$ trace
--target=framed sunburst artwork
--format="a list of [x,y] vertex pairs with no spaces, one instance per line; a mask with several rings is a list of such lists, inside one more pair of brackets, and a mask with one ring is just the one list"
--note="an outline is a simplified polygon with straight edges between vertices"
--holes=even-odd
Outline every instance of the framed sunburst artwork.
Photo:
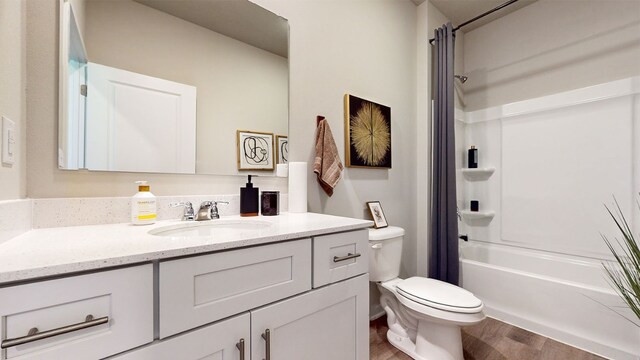
[[378,104],[352,95],[346,94],[344,98],[345,104],[345,142],[346,166],[351,167],[376,168],[392,168],[391,159],[391,111],[390,107]]

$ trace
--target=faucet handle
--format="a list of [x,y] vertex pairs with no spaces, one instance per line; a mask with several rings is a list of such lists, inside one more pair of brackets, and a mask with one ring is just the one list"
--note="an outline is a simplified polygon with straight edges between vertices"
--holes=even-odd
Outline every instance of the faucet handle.
[[210,201],[203,201],[200,205],[200,209],[213,206],[214,204],[214,202]]
[[171,203],[168,205],[173,208],[174,207],[184,206],[184,211],[182,219],[184,221],[193,221],[195,218],[195,213],[191,202],[187,201],[183,202],[179,202]]
[[219,204],[229,204],[229,202],[223,201],[205,201],[201,203],[200,208],[201,209],[205,208],[209,208],[210,210],[210,219],[219,219],[219,214],[217,206]]
[[225,201],[219,201],[215,202],[214,200],[212,208],[212,218],[219,219],[219,215],[217,205],[220,204],[229,204],[229,202]]

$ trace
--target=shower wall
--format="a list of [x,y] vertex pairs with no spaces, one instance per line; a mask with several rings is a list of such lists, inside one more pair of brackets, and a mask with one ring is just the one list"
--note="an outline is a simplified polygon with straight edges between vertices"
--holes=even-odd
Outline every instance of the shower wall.
[[528,6],[465,34],[464,56],[464,73],[470,78],[465,84],[466,111],[472,111],[611,81],[638,75],[640,71],[640,2],[633,0],[610,1],[606,0],[540,0]]
[[[601,304],[614,307],[628,316],[633,316],[608,286],[587,288],[605,297],[598,303],[573,280],[558,280],[545,274],[544,261],[530,261],[528,268],[508,257],[513,267],[508,269],[499,263],[500,254],[515,251],[530,259],[555,259],[577,273],[580,285],[601,282],[605,275],[598,263],[612,257],[599,234],[615,236],[618,232],[602,205],[612,205],[614,195],[636,232],[640,233],[640,213],[636,204],[640,189],[640,1],[577,0],[540,0],[511,14],[466,33],[463,53],[465,74],[470,78],[464,85],[464,114],[458,117],[464,129],[458,137],[464,159],[467,148],[473,144],[479,148],[479,167],[494,168],[494,173],[478,174],[460,173],[459,204],[468,209],[470,200],[479,200],[486,217],[464,215],[459,232],[469,234],[470,245],[485,249],[480,259],[464,260],[494,271],[486,274],[497,287],[478,285],[478,269],[463,272],[463,286],[472,290],[486,302],[488,314],[576,346],[614,358],[635,359],[640,355],[636,346],[640,331],[618,316],[610,320],[612,312]],[[534,280],[540,286],[533,289],[533,282],[515,281],[516,286],[509,288],[500,280],[510,272]],[[591,331],[604,321],[616,329],[598,334]],[[597,271],[589,273],[580,270],[583,263],[594,263]],[[580,322],[585,316],[594,320],[591,327]],[[632,334],[631,341],[621,342],[621,334]],[[544,313],[546,308],[557,312]]]
[[493,242],[596,258],[609,258],[609,253],[598,234],[616,234],[601,204],[610,202],[615,195],[627,215],[638,218],[633,195],[640,191],[638,117],[640,112],[636,93],[640,74],[640,1],[571,1],[540,0],[513,13],[465,34],[464,52],[464,72],[470,79],[464,84],[465,130],[459,139],[465,148],[473,144],[479,147],[480,166],[496,166],[496,171],[488,181],[465,181],[460,200],[466,208],[470,199],[480,200],[481,208],[497,211],[495,218],[483,225],[476,222],[465,227],[477,240]]
[[466,204],[472,199],[480,201],[480,210],[496,212],[493,218],[464,220],[461,230],[475,240],[606,260],[611,256],[599,233],[616,235],[615,226],[605,211],[603,204],[612,205],[614,195],[630,221],[640,218],[635,204],[640,184],[640,76],[638,76],[565,92],[465,113],[465,144],[475,144],[479,149],[479,167],[495,167],[495,172],[487,179],[461,174],[464,185],[459,199]]

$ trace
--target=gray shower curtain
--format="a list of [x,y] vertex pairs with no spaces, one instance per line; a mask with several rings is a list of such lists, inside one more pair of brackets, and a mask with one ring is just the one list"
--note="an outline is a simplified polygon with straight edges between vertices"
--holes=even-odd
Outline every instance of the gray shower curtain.
[[454,36],[451,22],[435,30],[433,79],[435,84],[434,89],[434,99],[432,147],[431,190],[431,215],[430,238],[429,277],[448,282],[457,286],[459,277],[458,232],[456,197],[454,100]]

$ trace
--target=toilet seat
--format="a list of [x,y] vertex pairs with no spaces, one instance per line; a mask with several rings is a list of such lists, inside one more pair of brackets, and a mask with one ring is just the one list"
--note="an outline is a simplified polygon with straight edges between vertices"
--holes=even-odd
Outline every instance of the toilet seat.
[[438,280],[420,277],[412,277],[394,284],[399,295],[418,304],[443,311],[465,314],[472,314],[481,312],[483,308],[483,303],[470,292],[460,287]]
[[[418,319],[423,319],[430,322],[442,324],[448,326],[466,326],[475,324],[484,319],[485,317],[483,310],[484,305],[474,308],[467,309],[468,312],[442,310],[433,306],[426,305],[410,298],[405,294],[400,291],[397,285],[407,281],[400,278],[396,278],[378,284],[380,288],[389,291],[400,304],[413,316]],[[420,295],[424,295],[422,292]]]

